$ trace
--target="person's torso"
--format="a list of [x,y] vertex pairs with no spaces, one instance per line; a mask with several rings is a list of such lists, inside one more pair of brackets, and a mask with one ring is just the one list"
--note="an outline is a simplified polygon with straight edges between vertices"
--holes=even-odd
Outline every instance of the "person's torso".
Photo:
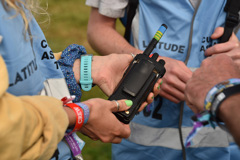
[[[142,50],[144,50],[153,37],[155,33],[162,24],[166,24],[168,28],[162,38],[153,51],[153,53],[157,53],[161,56],[165,56],[185,62],[189,68],[198,68],[205,57],[204,53],[207,48],[218,42],[218,40],[211,40],[211,36],[215,29],[220,26],[224,26],[226,14],[223,10],[225,6],[226,0],[212,0],[210,1],[206,0],[198,1],[180,0],[182,1],[174,0],[155,0],[151,1],[145,0],[139,0],[139,5],[137,13],[132,22],[132,29],[133,37],[132,41],[134,46]],[[151,105],[155,105],[155,107],[148,106],[133,120],[135,122],[155,127],[178,127],[179,111],[179,105],[163,98],[159,98]],[[185,104],[184,111],[184,115],[183,126],[192,126],[191,117],[194,113]]]

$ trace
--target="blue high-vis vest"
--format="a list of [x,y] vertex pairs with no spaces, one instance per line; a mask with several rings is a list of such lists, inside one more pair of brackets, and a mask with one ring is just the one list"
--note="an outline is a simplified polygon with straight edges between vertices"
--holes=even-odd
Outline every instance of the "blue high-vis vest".
[[[45,37],[41,29],[34,18],[32,16],[29,24],[29,29],[25,30],[24,22],[21,15],[19,14],[15,17],[14,17],[16,13],[13,9],[7,12],[0,4],[0,35],[3,37],[2,42],[0,45],[0,52],[6,64],[8,70],[9,78],[9,85],[8,92],[18,96],[21,95],[35,95],[39,93],[44,87],[43,83],[46,79],[55,78],[63,78],[62,72],[58,65],[56,60],[50,47],[49,47]],[[26,12],[29,18],[32,15],[27,11]]]

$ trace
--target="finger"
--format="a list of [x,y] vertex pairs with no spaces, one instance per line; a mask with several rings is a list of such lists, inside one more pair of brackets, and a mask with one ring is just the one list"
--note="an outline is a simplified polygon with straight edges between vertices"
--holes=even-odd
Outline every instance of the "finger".
[[147,102],[143,102],[138,111],[139,112],[140,112],[149,104]]
[[[177,75],[177,78],[183,82],[184,83],[185,83],[191,78],[192,74],[192,72],[189,68],[185,67],[183,68],[179,70],[180,69],[175,69],[169,72],[172,74],[167,75],[167,76],[165,75],[163,79],[163,84],[165,80],[171,79],[171,77],[169,75]],[[175,83],[177,84],[176,81]],[[176,78],[175,80],[177,80]]]
[[[127,62],[128,64],[132,62],[132,61],[136,55],[132,53],[128,54],[123,54],[124,61],[127,57]],[[128,65],[127,65],[125,69],[127,69]]]
[[236,43],[228,41],[229,42],[224,43],[220,43],[213,46],[207,49],[204,54],[206,55],[204,56],[210,56],[214,54],[217,54],[227,52],[236,47]]
[[240,59],[236,60],[234,60],[234,62],[238,67],[240,70]]
[[[184,83],[180,82],[179,83],[177,87],[170,83],[171,84],[168,84],[164,82],[163,83],[160,88],[160,95],[164,93],[166,93],[170,96],[175,97],[175,99],[177,99],[181,101],[185,99],[184,93],[185,85]],[[178,89],[180,88],[181,90]]]
[[116,100],[112,100],[113,104],[112,103],[111,108],[113,105],[113,109],[112,112],[118,112],[120,108],[120,105],[118,101]]
[[128,138],[129,137],[131,133],[130,126],[127,124],[125,124],[121,123],[121,127],[119,128],[120,130],[119,129],[120,133],[119,131],[120,135],[119,133],[118,137],[123,138]]
[[130,53],[133,59],[134,59],[136,55],[132,53]]
[[[160,86],[160,90],[171,91],[170,88],[176,88],[174,89],[181,91],[179,92],[183,92],[185,88],[185,85],[187,81],[183,81],[177,77],[175,76],[167,76],[169,77],[165,77],[162,81],[162,82]],[[190,79],[190,78],[191,77],[187,78]]]
[[232,60],[235,60],[233,61],[238,60],[240,59],[240,50],[237,51],[239,52],[236,52],[232,50],[232,51],[225,54],[232,58]]
[[216,39],[221,37],[222,36],[224,32],[224,28],[222,27],[217,27],[214,32],[211,36],[212,39]]
[[133,103],[131,100],[122,99],[124,100],[114,100],[110,102],[113,104],[109,105],[112,107],[110,108],[112,112],[118,112],[128,110],[130,106],[131,107]]
[[181,100],[169,94],[168,93],[161,90],[160,92],[160,96],[161,96],[175,103],[179,103]]
[[160,88],[161,85],[163,81],[161,80],[163,79],[159,79],[154,86],[153,91],[155,97],[159,94]]
[[111,143],[117,143],[115,144],[121,143],[122,139],[123,138],[118,137],[114,137]]
[[87,128],[86,127],[82,127],[80,131],[81,131],[81,133],[89,137],[90,139],[95,140],[99,140],[99,137],[97,136]]
[[150,92],[147,98],[147,102],[148,104],[152,103],[154,99],[154,95],[153,92]]

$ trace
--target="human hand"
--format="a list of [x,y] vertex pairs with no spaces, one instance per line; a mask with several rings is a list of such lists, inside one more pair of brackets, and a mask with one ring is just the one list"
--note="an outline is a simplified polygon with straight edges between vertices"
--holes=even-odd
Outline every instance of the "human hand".
[[162,79],[162,84],[161,84],[159,92],[160,96],[164,97],[175,103],[179,103],[181,101],[185,100],[184,91],[186,84],[187,81],[191,78],[192,74],[192,73],[188,67],[184,64],[184,62],[176,60],[171,58],[165,57],[159,57],[165,61],[165,64],[166,72]]
[[225,80],[232,78],[240,78],[240,71],[238,67],[234,62],[229,56],[223,54],[219,54],[205,59],[202,63],[200,68],[196,70],[193,74],[191,79],[187,82],[185,90],[186,104],[196,113],[198,113],[204,109],[204,102],[206,95],[211,88],[217,84]]
[[108,96],[110,96],[111,95],[121,79],[122,78],[125,71],[129,65],[133,58],[130,54],[118,54],[112,53],[112,54],[105,56],[93,56],[92,71],[92,73],[93,83],[99,86],[102,91]]
[[[92,66],[93,79],[94,83],[98,85],[104,93],[108,96],[112,94],[114,90],[117,86],[122,78],[125,71],[129,65],[133,58],[130,54],[111,54],[107,56],[94,56],[93,58],[93,62],[94,62]],[[158,95],[159,90],[159,86],[158,88],[160,82],[158,81],[155,85],[153,91],[148,95],[147,100],[143,103],[139,109],[139,111],[142,111],[146,105],[152,103],[154,98],[154,96]]]
[[[215,54],[226,54],[232,58],[236,63],[240,64],[239,57],[240,59],[240,43],[238,39],[234,33],[233,33],[228,41],[224,43],[220,43],[213,46],[209,48],[205,51],[205,56],[211,56]],[[212,39],[216,39],[220,38],[223,34],[224,32],[224,28],[222,27],[218,27],[214,32],[211,37]]]
[[154,97],[155,97],[160,94],[160,84],[162,81],[162,79],[159,79],[156,83],[153,88],[153,92],[149,92],[151,93],[149,94],[146,101],[142,103],[139,109],[138,108],[138,112],[141,112],[147,105],[152,103],[154,99]]
[[124,124],[118,120],[114,114],[112,112],[124,111],[128,109],[129,109],[130,105],[131,105],[130,101],[122,100],[118,100],[119,105],[119,109],[118,111],[116,102],[97,98],[93,98],[95,99],[90,99],[86,101],[82,102],[88,106],[90,110],[90,115],[87,124],[84,125],[81,129],[81,133],[82,133],[87,136],[94,140],[100,140],[105,143],[120,143],[123,137],[124,138],[128,138],[130,135],[130,129],[129,125]]

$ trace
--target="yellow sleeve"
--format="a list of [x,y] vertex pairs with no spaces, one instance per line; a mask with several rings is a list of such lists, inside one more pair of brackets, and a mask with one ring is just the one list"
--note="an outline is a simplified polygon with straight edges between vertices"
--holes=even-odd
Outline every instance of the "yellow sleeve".
[[62,102],[54,98],[45,96],[25,96],[17,97],[10,94],[5,91],[8,87],[8,76],[6,67],[3,60],[0,55],[0,122],[0,159],[32,159],[30,160],[39,159],[45,160],[50,159],[57,147],[57,145],[63,137],[66,129],[68,125],[68,119],[67,115],[63,109]]
[[59,60],[61,58],[62,52],[57,52],[59,53],[54,53],[54,56],[56,60]]

